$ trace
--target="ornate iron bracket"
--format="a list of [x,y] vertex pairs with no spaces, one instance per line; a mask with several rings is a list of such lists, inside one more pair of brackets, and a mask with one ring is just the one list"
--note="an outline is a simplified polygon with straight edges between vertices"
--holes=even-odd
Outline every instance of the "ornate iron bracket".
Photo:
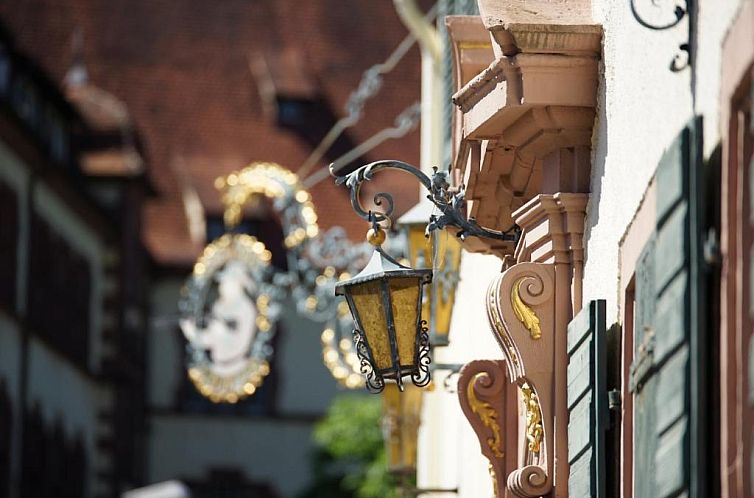
[[463,240],[469,236],[482,237],[517,242],[520,233],[517,226],[505,231],[497,231],[482,227],[472,218],[467,218],[463,210],[465,202],[465,188],[462,184],[458,189],[451,189],[446,172],[435,169],[431,178],[415,167],[407,163],[395,160],[382,160],[367,164],[344,176],[336,176],[332,165],[330,167],[331,174],[336,177],[336,184],[345,184],[350,190],[352,207],[360,217],[372,223],[389,222],[394,206],[393,198],[389,193],[381,192],[374,195],[374,204],[385,210],[379,211],[365,209],[359,200],[360,190],[364,181],[371,180],[376,172],[385,169],[393,169],[406,172],[414,176],[429,192],[428,199],[442,212],[440,216],[431,216],[426,229],[427,234],[437,229],[442,229],[449,226],[459,229],[457,236]]
[[[684,18],[688,18],[689,26],[688,41],[679,45],[679,49],[670,64],[670,71],[677,72],[691,65],[691,51],[694,29],[692,16],[693,0],[630,0],[631,12],[639,24],[648,29],[659,31],[670,29],[680,24]],[[654,20],[647,18],[648,8],[653,9],[660,19]],[[641,2],[649,7],[637,7],[637,2]]]

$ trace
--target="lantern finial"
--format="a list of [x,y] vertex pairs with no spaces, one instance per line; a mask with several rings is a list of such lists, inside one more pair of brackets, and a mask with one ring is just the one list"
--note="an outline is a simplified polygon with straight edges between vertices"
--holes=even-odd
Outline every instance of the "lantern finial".
[[373,227],[368,230],[366,238],[369,243],[373,246],[378,247],[384,243],[386,239],[386,233],[379,225],[375,224]]

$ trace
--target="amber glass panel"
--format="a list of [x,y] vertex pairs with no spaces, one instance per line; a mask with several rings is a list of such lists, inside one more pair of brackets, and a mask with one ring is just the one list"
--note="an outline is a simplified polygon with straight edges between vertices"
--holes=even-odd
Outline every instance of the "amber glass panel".
[[391,353],[384,305],[382,293],[382,280],[376,280],[352,286],[350,290],[366,339],[371,349],[376,368],[381,370],[392,366]]
[[387,383],[382,394],[383,398],[383,421],[382,426],[385,445],[387,464],[389,470],[394,470],[399,469],[402,465],[401,430],[401,394],[396,384]]
[[402,393],[395,384],[387,384],[383,393],[383,427],[388,470],[396,472],[411,472],[416,470],[417,443],[422,397],[422,390],[411,384],[406,384]]
[[415,361],[417,325],[417,310],[420,284],[419,278],[405,278],[393,279],[389,282],[390,288],[390,294],[396,331],[400,364],[404,366],[413,365]]

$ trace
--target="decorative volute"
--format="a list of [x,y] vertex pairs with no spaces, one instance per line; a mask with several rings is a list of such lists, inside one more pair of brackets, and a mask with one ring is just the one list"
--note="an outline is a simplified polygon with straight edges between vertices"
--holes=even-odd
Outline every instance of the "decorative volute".
[[517,455],[518,451],[517,438],[517,398],[516,387],[510,382],[504,361],[476,360],[467,364],[461,369],[458,381],[458,395],[462,410],[478,437],[482,454],[488,459],[490,476],[492,480],[495,497],[502,498],[513,495],[507,492],[507,476],[517,468]]
[[491,282],[487,295],[487,309],[490,326],[505,356],[510,380],[519,387],[519,397],[522,408],[518,421],[524,435],[519,439],[520,455],[517,469],[508,475],[507,487],[514,496],[524,498],[540,497],[552,493],[557,497],[567,497],[568,462],[567,457],[567,324],[581,307],[582,295],[584,213],[588,196],[580,193],[539,194],[512,215],[523,231],[514,255],[506,258],[506,270]]
[[519,424],[523,427],[518,465],[508,476],[508,488],[516,497],[538,497],[548,494],[553,488],[554,455],[556,449],[554,419],[555,409],[553,369],[556,341],[553,333],[555,322],[555,266],[550,264],[524,263],[514,266],[493,281],[488,292],[488,315],[496,338],[505,354],[509,377],[519,388],[522,409]]

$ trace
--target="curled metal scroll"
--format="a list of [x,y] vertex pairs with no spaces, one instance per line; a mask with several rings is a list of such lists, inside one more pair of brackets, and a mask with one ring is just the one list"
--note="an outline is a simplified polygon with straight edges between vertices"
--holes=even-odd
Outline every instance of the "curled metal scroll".
[[[679,49],[670,64],[670,70],[676,73],[691,65],[691,50],[693,31],[691,10],[693,6],[693,0],[630,0],[630,6],[632,14],[639,24],[648,29],[656,31],[661,31],[673,28],[679,25],[685,17],[689,19],[689,26],[688,41],[679,45]],[[655,14],[653,16],[647,14]]]
[[[450,226],[459,229],[458,236],[462,241],[468,236],[475,236],[515,242],[519,239],[519,230],[515,226],[505,231],[492,230],[482,227],[472,218],[467,218],[465,212],[465,189],[462,185],[456,189],[451,189],[447,172],[435,170],[431,178],[415,167],[405,162],[394,160],[382,160],[367,164],[346,175],[336,177],[336,184],[345,184],[350,190],[352,207],[360,217],[372,223],[380,223],[389,220],[394,208],[392,197],[386,193],[382,192],[375,195],[374,203],[380,207],[385,200],[387,206],[380,211],[366,209],[360,202],[360,190],[363,182],[371,180],[375,173],[384,169],[392,169],[406,172],[414,176],[429,192],[428,199],[441,211],[442,215],[431,217],[426,229],[427,233]],[[334,165],[330,165],[330,173],[335,176]]]
[[430,366],[431,361],[430,354],[430,347],[428,329],[426,320],[421,320],[421,333],[419,334],[417,346],[417,359],[416,363],[417,367],[417,371],[411,375],[412,382],[418,387],[424,387],[428,385],[431,379]]
[[[688,13],[687,1],[683,1],[681,6],[677,0],[639,0],[648,7],[637,7],[637,0],[630,0],[630,5],[633,16],[643,27],[654,30],[664,30],[672,28],[679,24]],[[663,22],[655,22],[645,16],[647,8],[652,8],[657,13],[670,20]],[[669,9],[672,9],[672,15],[670,14]]]
[[[367,164],[347,175],[336,178],[336,184],[344,184],[350,189],[351,203],[354,210],[361,218],[370,222],[374,221],[379,223],[387,220],[392,215],[394,207],[393,197],[389,194],[382,192],[376,194],[373,200],[376,205],[381,207],[384,199],[387,204],[383,211],[365,209],[360,200],[360,192],[363,182],[371,180],[375,173],[384,169],[394,169],[404,171],[416,177],[428,191],[432,188],[431,180],[422,172],[410,164],[395,160],[384,160]],[[334,173],[331,165],[331,175]]]
[[360,371],[366,380],[366,387],[369,392],[378,393],[384,390],[385,384],[384,378],[372,365],[369,359],[371,355],[369,351],[369,347],[363,335],[358,329],[353,329],[353,335],[354,343],[360,364]]

